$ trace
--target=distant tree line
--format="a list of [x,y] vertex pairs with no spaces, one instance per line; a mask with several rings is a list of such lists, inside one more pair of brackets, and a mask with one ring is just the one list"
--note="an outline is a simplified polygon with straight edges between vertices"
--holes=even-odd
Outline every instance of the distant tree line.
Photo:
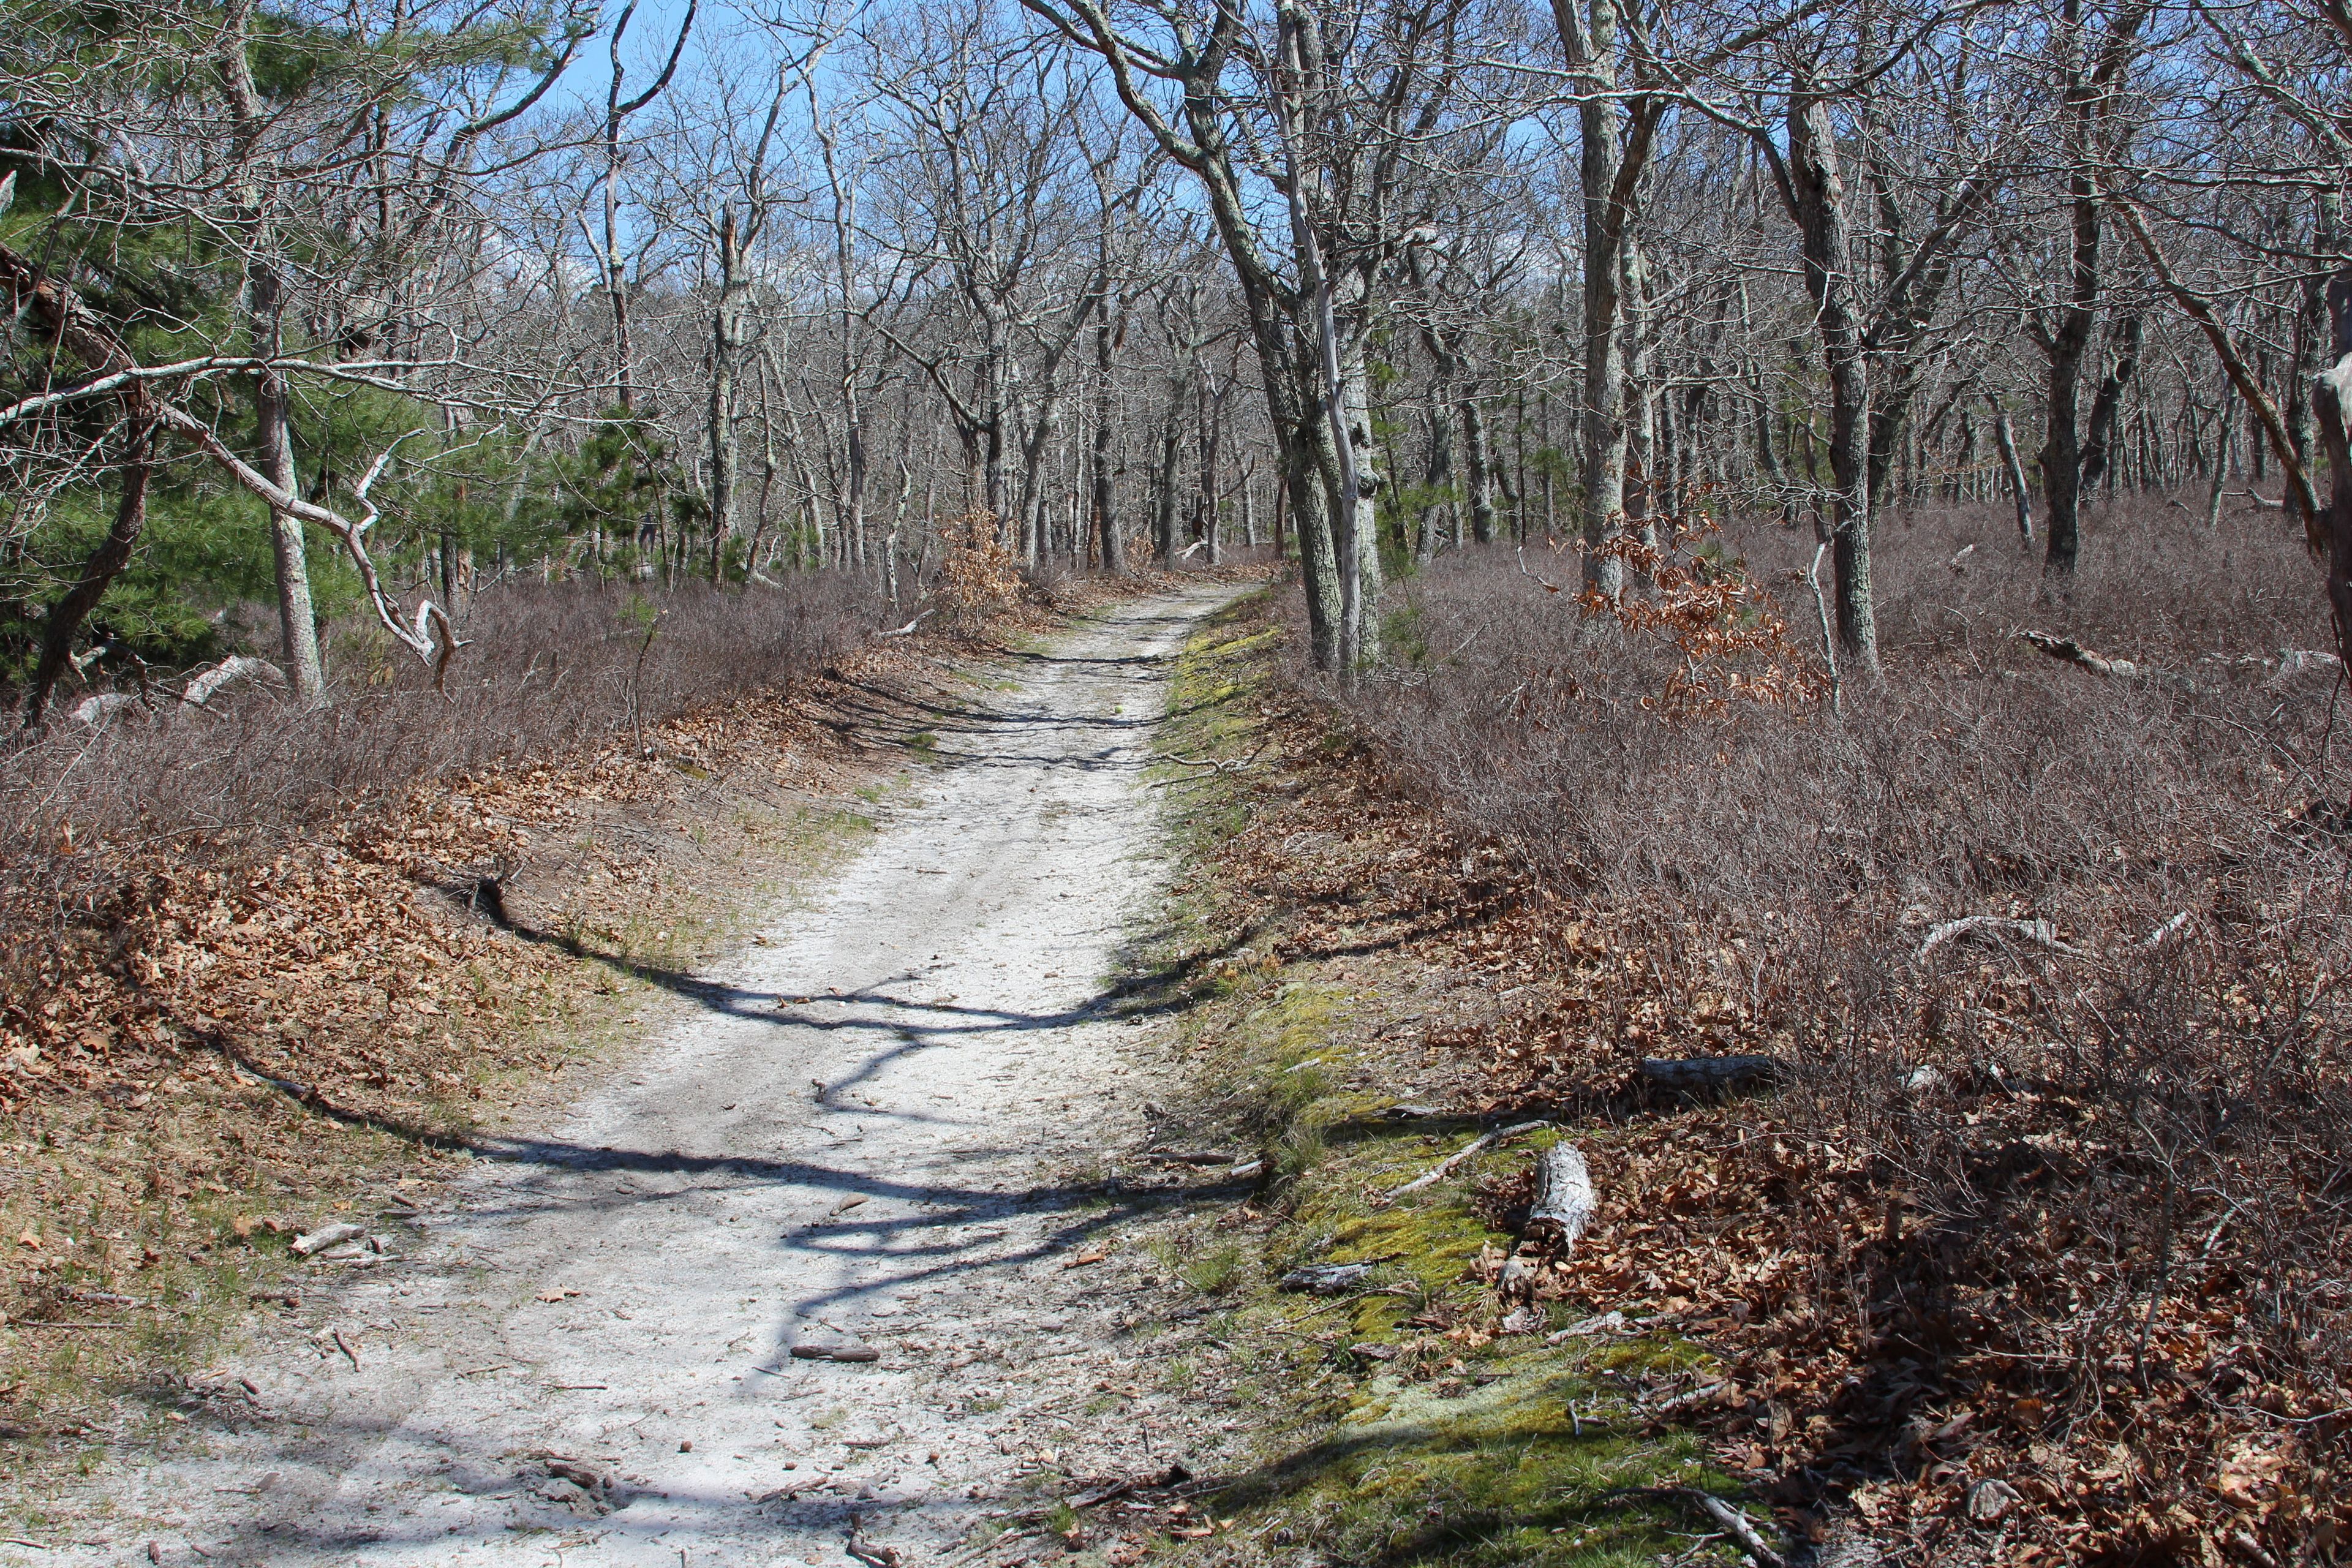
[[977,516],[1032,569],[1102,568],[1276,545],[1299,563],[1319,664],[1347,671],[1377,659],[1381,585],[1442,551],[1490,542],[1580,546],[1582,587],[1602,601],[1642,589],[1621,542],[1666,548],[1734,510],[1817,531],[1829,558],[1838,657],[1865,674],[1877,661],[1870,540],[1882,519],[1932,501],[1996,500],[2064,591],[2100,496],[2161,491],[2193,528],[2232,505],[2268,508],[2312,540],[2340,619],[2352,615],[2352,508],[2336,388],[2352,384],[2343,202],[2352,137],[2352,20],[2340,0],[2017,0],[1944,10],[1802,0],[1696,5],[1040,0],[919,5],[771,0],[651,13],[580,1],[80,4],[9,4],[0,40],[0,272],[14,314],[0,422],[0,659],[37,720],[59,682],[187,668],[245,642],[268,646],[306,701],[324,698],[319,624],[359,609],[386,645],[437,663],[462,642],[470,596],[504,579],[705,578],[756,590],[792,571],[845,570],[919,598],[950,520]]

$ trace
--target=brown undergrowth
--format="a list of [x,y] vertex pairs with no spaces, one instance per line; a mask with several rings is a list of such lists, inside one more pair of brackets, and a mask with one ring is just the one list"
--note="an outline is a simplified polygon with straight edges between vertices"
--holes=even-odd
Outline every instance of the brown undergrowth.
[[[730,695],[722,677],[673,679],[674,710],[536,749],[441,739],[403,773],[378,770],[364,792],[313,791],[299,807],[210,826],[197,820],[220,786],[165,790],[128,816],[121,799],[52,787],[10,870],[0,952],[0,1436],[22,1439],[27,1475],[120,1427],[125,1388],[160,1390],[151,1417],[186,1395],[185,1370],[244,1312],[320,1285],[289,1277],[290,1237],[338,1216],[395,1230],[407,1196],[507,1144],[500,1125],[552,1099],[689,983],[696,959],[726,938],[730,908],[764,897],[854,840],[938,710],[965,700],[965,665],[1092,605],[1151,584],[1066,578],[1007,595],[990,621],[948,635],[806,642],[822,658],[743,663]],[[130,737],[143,751],[169,733]]]
[[[2345,848],[2330,826],[2326,680],[2300,684],[2279,653],[2322,646],[2308,566],[2255,523],[2203,536],[2158,515],[2110,517],[2069,602],[2000,541],[1952,560],[1997,520],[1957,514],[1888,531],[1887,680],[1875,691],[1850,682],[1843,720],[1815,703],[1645,703],[1708,673],[1644,627],[1594,623],[1504,558],[1460,562],[1407,586],[1390,645],[1423,647],[1338,701],[1301,671],[1276,728],[1342,727],[1323,750],[1289,760],[1286,790],[1216,855],[1217,876],[1279,928],[1286,955],[1337,965],[1377,991],[1382,972],[1433,973],[1442,1006],[1394,998],[1401,1096],[1446,1091],[1488,1118],[1551,1117],[1585,1144],[1603,1196],[1591,1236],[1534,1273],[1531,1294],[1555,1316],[1679,1334],[1707,1353],[1713,1380],[1678,1412],[1712,1435],[1719,1462],[1802,1521],[1851,1516],[1901,1562],[2334,1562],[2347,1546],[2347,1187]],[[1723,1103],[1646,1092],[1643,1058],[1764,1053],[1784,1065],[1779,1087]],[[2045,627],[2168,676],[2127,686],[2055,663],[2003,634]],[[1699,571],[1741,570],[1782,595],[1806,551],[1766,530]],[[1944,922],[1979,913],[2017,922],[1930,940]]]

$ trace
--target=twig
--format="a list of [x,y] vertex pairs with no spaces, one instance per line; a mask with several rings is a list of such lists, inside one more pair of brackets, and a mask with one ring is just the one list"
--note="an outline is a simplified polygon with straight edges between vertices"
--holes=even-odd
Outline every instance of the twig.
[[1530,571],[1526,564],[1524,557],[1524,546],[1519,546],[1516,552],[1519,574],[1541,585],[1547,592],[1556,594],[1562,591],[1560,586]]
[[355,1371],[361,1370],[361,1357],[339,1327],[331,1331],[333,1341],[336,1345],[350,1361]]
[[1153,758],[1154,762],[1172,763],[1185,766],[1205,768],[1220,773],[1231,773],[1244,771],[1253,765],[1272,742],[1264,740],[1245,759],[1193,758],[1178,753],[1162,753]]
[[1406,1194],[1430,1186],[1445,1177],[1465,1162],[1505,1140],[1549,1126],[1549,1121],[1536,1120],[1484,1134],[1423,1174],[1387,1193],[1382,1201],[1391,1202]]
[[849,1555],[870,1568],[899,1568],[903,1556],[897,1549],[887,1546],[875,1546],[866,1543],[861,1537],[863,1520],[861,1515],[853,1512],[849,1517],[846,1551]]
[[952,1551],[943,1561],[943,1566],[965,1561],[983,1554],[995,1548],[1010,1542],[1029,1537],[1036,1533],[1033,1529],[1024,1527],[1006,1530],[971,1545]]
[[137,1326],[131,1323],[121,1321],[40,1320],[11,1319],[14,1325],[21,1329],[66,1329],[115,1331]]
[[1695,1504],[1737,1541],[1744,1551],[1764,1568],[1786,1568],[1786,1558],[1766,1543],[1740,1510],[1721,1499],[1695,1489],[1683,1489],[1680,1495]]

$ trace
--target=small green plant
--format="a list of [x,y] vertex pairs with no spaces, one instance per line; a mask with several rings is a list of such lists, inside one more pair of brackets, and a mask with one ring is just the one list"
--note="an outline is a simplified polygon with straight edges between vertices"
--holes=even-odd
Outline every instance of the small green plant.
[[1313,1170],[1322,1160],[1327,1146],[1320,1128],[1299,1123],[1286,1131],[1277,1143],[1274,1157],[1274,1171],[1283,1180],[1295,1180]]
[[1225,1240],[1189,1257],[1176,1270],[1179,1278],[1194,1289],[1211,1295],[1223,1295],[1240,1283],[1244,1271],[1244,1257],[1239,1243]]

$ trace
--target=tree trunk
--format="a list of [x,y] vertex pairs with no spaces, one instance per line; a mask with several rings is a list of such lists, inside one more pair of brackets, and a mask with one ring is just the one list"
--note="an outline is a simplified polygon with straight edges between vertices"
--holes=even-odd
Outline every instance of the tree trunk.
[[1171,408],[1162,425],[1160,455],[1155,477],[1154,547],[1161,570],[1172,569],[1176,557],[1177,511],[1176,478],[1181,445],[1180,426],[1177,413]]
[[1342,561],[1342,596],[1350,618],[1343,630],[1358,664],[1376,662],[1380,653],[1376,630],[1370,629],[1383,586],[1383,569],[1380,554],[1377,494],[1384,479],[1374,461],[1381,448],[1373,434],[1370,377],[1364,332],[1360,326],[1349,332],[1349,347],[1341,377],[1345,432],[1348,445],[1339,471],[1344,476],[1352,468],[1355,493],[1352,510],[1353,582],[1349,582],[1349,561]]
[[1454,442],[1452,399],[1448,387],[1441,381],[1433,390],[1430,408],[1429,452],[1424,472],[1424,489],[1427,494],[1420,509],[1416,559],[1425,566],[1437,551],[1444,510],[1452,503],[1444,494],[1453,482],[1453,448]]
[[2083,479],[2079,422],[2080,372],[2095,321],[2100,284],[2101,221],[2098,198],[2088,172],[2079,167],[2070,179],[2072,204],[2072,248],[2069,300],[2045,345],[2049,364],[2045,442],[2040,457],[2046,518],[2046,571],[2060,577],[2073,575],[2079,552],[2079,506]]
[[1484,409],[1475,395],[1464,397],[1459,405],[1463,428],[1468,509],[1473,537],[1478,544],[1493,544],[1496,535],[1493,459]]
[[1852,250],[1838,151],[1827,103],[1815,96],[1794,96],[1788,117],[1788,168],[1801,230],[1804,278],[1813,302],[1832,391],[1830,458],[1833,489],[1832,535],[1837,636],[1844,657],[1868,676],[1879,672],[1872,575],[1866,437],[1868,398],[1866,357],[1851,296]]
[[710,464],[711,530],[709,575],[714,585],[724,582],[727,545],[733,532],[740,454],[734,419],[736,372],[745,337],[745,309],[751,286],[743,274],[743,259],[736,216],[730,207],[722,214],[719,238],[720,290],[715,310],[712,372],[708,422]]
[[2110,455],[2121,401],[2137,368],[2144,331],[2144,320],[2137,312],[2125,320],[2117,335],[2122,342],[2096,393],[2080,455],[2082,486],[2096,485],[2104,476],[2112,479]]
[[1102,565],[1108,571],[1123,574],[1129,569],[1115,512],[1113,444],[1117,410],[1117,395],[1113,374],[1115,355],[1125,327],[1124,302],[1115,313],[1108,296],[1098,306],[1096,343],[1097,380],[1092,447],[1092,510]]
[[1590,0],[1580,15],[1576,0],[1554,0],[1554,23],[1583,89],[1578,106],[1583,249],[1582,309],[1584,392],[1582,416],[1584,582],[1587,588],[1613,602],[1623,590],[1622,561],[1601,553],[1622,521],[1627,440],[1621,289],[1622,243],[1631,225],[1631,186],[1620,186],[1626,153],[1615,99],[1618,11],[1615,0]]
[[[614,327],[614,356],[616,406],[625,415],[634,411],[631,326],[625,280],[625,261],[620,247],[619,174],[621,160],[618,116],[608,122],[603,192],[604,242],[600,267]],[[618,91],[617,72],[614,90]]]
[[1222,402],[1213,393],[1213,377],[1196,354],[1195,381],[1200,431],[1202,533],[1209,563],[1213,567],[1223,563],[1219,531],[1219,473],[1223,432]]
[[2210,533],[2218,527],[2230,468],[2234,433],[2231,413],[2232,387],[2225,383],[2221,395],[2220,414],[2217,420],[2210,480],[2204,526]]
[[1284,451],[1286,507],[1288,523],[1297,539],[1309,624],[1311,655],[1318,668],[1333,671],[1340,667],[1341,605],[1338,559],[1322,478],[1321,454],[1312,435],[1294,426]]
[[[1624,351],[1624,416],[1627,430],[1623,531],[1640,546],[1654,547],[1658,543],[1656,496],[1659,478],[1656,404],[1651,372],[1652,358],[1645,254],[1638,240],[1629,236],[1622,244],[1623,269],[1621,301]],[[1646,566],[1637,566],[1633,575],[1638,586],[1646,594],[1654,579]]]
[[[231,156],[237,168],[240,238],[245,247],[246,309],[256,355],[273,359],[281,350],[285,281],[272,258],[263,185],[268,175],[260,149],[268,117],[251,68],[248,31],[255,11],[253,0],[235,0],[224,12],[220,64],[234,125]],[[307,708],[324,700],[324,683],[305,558],[305,540],[299,520],[272,507],[270,527],[283,649],[288,677],[297,701]],[[255,376],[254,404],[260,470],[281,492],[296,493],[289,410],[289,392],[282,373],[266,368]]]
[[2332,479],[2332,494],[2326,511],[2326,595],[2333,615],[2338,654],[2347,668],[2352,669],[2352,440],[2347,440],[2347,426],[2352,424],[2352,267],[2337,271],[2327,286],[2334,363],[2315,380],[2312,395]]
[[[2311,466],[2310,453],[2317,434],[2315,401],[2316,378],[2329,369],[2324,351],[2331,340],[2331,318],[2327,293],[2329,279],[2315,272],[2305,280],[2303,307],[2296,322],[2296,376],[2287,417],[2297,457],[2307,471]],[[2319,256],[2336,256],[2342,246],[2340,195],[2331,184],[2317,193],[2313,247]]]

